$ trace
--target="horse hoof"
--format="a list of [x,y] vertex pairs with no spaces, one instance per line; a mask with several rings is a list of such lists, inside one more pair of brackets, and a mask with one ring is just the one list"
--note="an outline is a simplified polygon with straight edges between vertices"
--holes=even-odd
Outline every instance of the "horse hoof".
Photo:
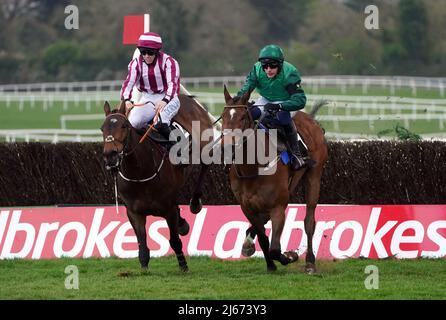
[[182,220],[182,224],[181,221],[178,226],[178,231],[179,235],[184,236],[188,234],[190,229],[190,227],[187,221],[186,220]]
[[148,266],[144,266],[146,267],[141,267],[141,273],[145,274],[148,273]]
[[292,263],[298,261],[299,256],[298,255],[296,252],[292,251],[286,251],[288,252],[284,252],[283,254],[289,261],[289,263]]
[[267,271],[270,272],[275,272],[277,269],[278,268],[274,265],[270,265],[272,266],[267,266]]
[[198,200],[191,199],[190,204],[189,203],[190,210],[193,214],[197,214],[201,211],[202,207],[202,203],[200,198],[198,198]]
[[183,266],[179,266],[181,272],[185,273],[189,271],[189,269],[187,265],[181,265]]
[[253,245],[246,245],[248,246],[243,245],[242,250],[242,252],[241,252],[244,257],[248,257],[252,256],[255,252],[255,246]]
[[316,271],[315,265],[311,263],[307,263],[305,267],[305,272],[310,275],[314,274]]

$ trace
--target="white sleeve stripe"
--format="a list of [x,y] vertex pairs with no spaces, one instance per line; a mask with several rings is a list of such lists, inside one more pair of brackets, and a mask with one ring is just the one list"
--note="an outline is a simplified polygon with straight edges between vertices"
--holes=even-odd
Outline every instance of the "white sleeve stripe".
[[127,99],[131,98],[131,93],[137,79],[138,72],[137,67],[137,63],[136,59],[133,59],[130,63],[128,69],[128,75],[124,83],[123,84],[121,91],[121,97],[125,99]]
[[176,61],[170,57],[169,57],[166,62],[166,77],[168,88],[166,95],[169,100],[171,100],[176,94],[178,88],[179,74],[179,69],[177,61]]

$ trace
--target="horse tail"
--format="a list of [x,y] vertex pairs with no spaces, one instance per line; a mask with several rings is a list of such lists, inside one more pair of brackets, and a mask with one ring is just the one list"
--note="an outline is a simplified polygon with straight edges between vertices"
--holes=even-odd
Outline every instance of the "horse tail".
[[315,117],[320,108],[321,108],[329,103],[328,100],[323,99],[315,101],[309,114],[311,118],[315,119]]

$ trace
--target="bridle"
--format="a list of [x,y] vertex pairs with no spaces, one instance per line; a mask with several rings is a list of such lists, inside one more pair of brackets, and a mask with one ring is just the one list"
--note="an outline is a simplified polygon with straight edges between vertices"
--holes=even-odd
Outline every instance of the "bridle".
[[[224,113],[229,109],[238,108],[244,108],[246,113],[247,113],[248,117],[245,117],[244,122],[242,126],[241,130],[251,129],[255,132],[257,129],[265,114],[262,115],[257,124],[255,124],[249,109],[249,105],[225,105],[224,110],[220,118],[222,118]],[[253,175],[241,175],[238,169],[236,164],[232,163],[236,174],[239,179],[251,179],[256,178],[260,175],[258,173]],[[245,144],[249,137],[244,136],[238,144],[233,147],[240,148]],[[229,134],[231,132],[223,130],[220,139],[223,139],[224,136]],[[232,154],[232,162],[234,161],[234,154]]]
[[[107,135],[104,139],[104,144],[111,143],[113,144],[114,150],[118,155],[118,163],[116,167],[118,168],[118,173],[120,177],[129,182],[146,182],[151,180],[155,178],[161,170],[167,153],[162,151],[158,147],[157,149],[162,155],[162,157],[159,165],[156,164],[154,157],[153,158],[154,163],[154,167],[157,168],[154,174],[147,178],[141,179],[132,179],[128,178],[124,175],[120,169],[122,161],[125,157],[130,155],[134,153],[136,149],[140,144],[140,143],[135,144],[131,150],[127,152],[126,149],[129,144],[130,140],[131,133],[132,127],[126,116],[120,113],[114,113],[107,116],[106,119],[112,116],[117,115],[121,116],[125,118],[125,126],[127,130],[127,134],[125,140],[121,141],[117,139],[112,135]],[[152,140],[148,139],[150,144],[152,153],[154,149]],[[123,146],[120,152],[118,148],[117,143],[119,143]]]
[[[129,143],[131,130],[131,125],[126,116],[120,113],[114,113],[108,115],[104,123],[107,121],[107,118],[117,115],[125,118],[125,123],[124,123],[127,130],[127,134],[124,142],[117,139],[112,135],[108,135],[104,138],[104,142],[105,144],[109,143],[113,143],[114,151],[118,153],[119,158],[122,160],[124,157],[129,155],[133,153],[137,146],[137,145],[131,150],[128,152],[124,151]],[[123,147],[121,151],[117,151],[119,150],[117,144],[118,143],[120,143]]]

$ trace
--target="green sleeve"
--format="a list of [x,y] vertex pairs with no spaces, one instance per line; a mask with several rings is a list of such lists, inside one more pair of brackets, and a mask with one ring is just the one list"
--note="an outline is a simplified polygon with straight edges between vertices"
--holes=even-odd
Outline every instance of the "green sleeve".
[[287,79],[287,84],[285,88],[290,95],[289,99],[281,103],[284,110],[291,111],[295,111],[303,109],[305,107],[307,98],[303,89],[301,86],[301,79],[297,71],[291,74]]
[[250,72],[247,76],[245,82],[245,83],[241,89],[237,94],[237,96],[241,96],[246,92],[254,90],[257,86],[258,83],[256,73],[256,69],[254,65],[252,69]]

